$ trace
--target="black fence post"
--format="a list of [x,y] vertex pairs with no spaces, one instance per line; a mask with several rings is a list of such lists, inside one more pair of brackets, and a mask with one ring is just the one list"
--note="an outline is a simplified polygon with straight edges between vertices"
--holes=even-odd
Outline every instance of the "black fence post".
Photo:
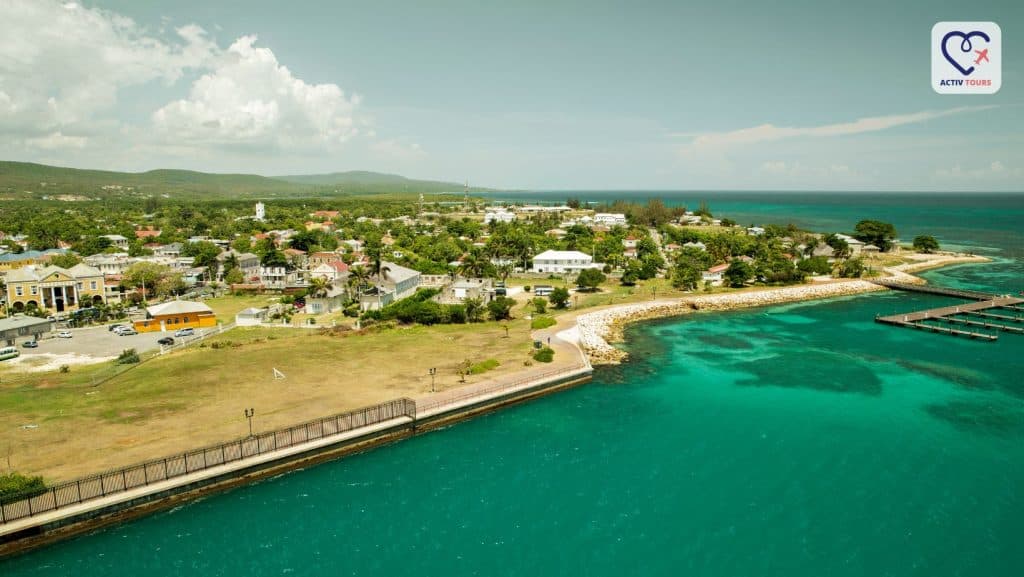
[[53,509],[57,509],[58,507],[56,493],[56,489],[57,488],[53,487],[51,489],[51,493],[53,501]]
[[82,502],[81,485],[81,481],[80,479],[76,481],[76,482],[78,498],[78,502],[81,503]]

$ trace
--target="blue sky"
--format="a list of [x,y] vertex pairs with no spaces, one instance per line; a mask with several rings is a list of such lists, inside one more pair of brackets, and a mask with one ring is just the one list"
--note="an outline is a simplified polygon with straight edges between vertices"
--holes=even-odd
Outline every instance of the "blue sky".
[[[1024,190],[1024,129],[1021,40],[1024,11],[1020,2],[397,2],[226,2],[182,0],[173,3],[103,0],[73,6],[48,0],[5,0],[7,16],[0,24],[0,148],[1,158],[120,170],[166,167],[273,174],[364,169],[495,186],[543,189]],[[930,87],[930,31],[939,20],[993,20],[1003,28],[1003,84],[998,95],[936,95]]]

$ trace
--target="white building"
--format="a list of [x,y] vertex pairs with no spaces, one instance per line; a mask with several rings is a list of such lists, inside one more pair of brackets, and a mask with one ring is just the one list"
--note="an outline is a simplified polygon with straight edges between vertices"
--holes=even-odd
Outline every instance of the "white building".
[[747,234],[751,236],[759,236],[765,234],[765,229],[762,227],[758,227],[748,227],[746,230]]
[[255,220],[260,221],[265,221],[265,205],[261,202],[257,202],[255,206]]
[[851,256],[856,256],[860,255],[865,246],[865,243],[853,237],[843,234],[835,234],[836,237],[846,242],[850,249]]
[[115,234],[109,234],[107,235],[101,235],[100,238],[107,238],[110,242],[110,246],[120,249],[128,250],[129,244],[129,240],[125,237],[121,235]]
[[516,215],[502,208],[496,209],[487,209],[484,216],[484,223],[488,224],[492,222],[510,223],[516,221]]
[[626,226],[627,224],[626,216],[621,213],[596,213],[593,220],[595,224],[612,227],[613,226]]
[[603,268],[603,263],[593,263],[593,257],[585,253],[577,251],[563,251],[549,250],[534,256],[533,261],[533,272],[544,273],[575,273],[581,270],[594,268],[599,269]]

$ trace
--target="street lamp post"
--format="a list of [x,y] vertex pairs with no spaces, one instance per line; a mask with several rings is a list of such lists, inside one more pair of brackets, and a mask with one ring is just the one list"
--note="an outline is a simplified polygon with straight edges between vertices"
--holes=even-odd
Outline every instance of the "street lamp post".
[[435,382],[436,368],[429,368],[429,373],[431,377],[431,393],[435,392]]
[[245,416],[248,420],[249,430],[249,436],[252,437],[253,435],[252,423],[252,419],[255,413],[253,408],[249,408],[244,411]]

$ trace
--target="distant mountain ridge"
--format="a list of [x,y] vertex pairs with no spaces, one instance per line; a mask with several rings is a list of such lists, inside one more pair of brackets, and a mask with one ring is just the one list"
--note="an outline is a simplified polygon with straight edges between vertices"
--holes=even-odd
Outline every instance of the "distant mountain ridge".
[[337,172],[328,174],[269,177],[251,174],[226,174],[170,169],[159,169],[136,173],[68,168],[23,162],[0,161],[0,198],[74,197],[78,200],[119,197],[162,195],[191,198],[233,198],[322,196],[337,193],[430,193],[462,191],[462,184],[410,179],[399,175],[360,171]]

